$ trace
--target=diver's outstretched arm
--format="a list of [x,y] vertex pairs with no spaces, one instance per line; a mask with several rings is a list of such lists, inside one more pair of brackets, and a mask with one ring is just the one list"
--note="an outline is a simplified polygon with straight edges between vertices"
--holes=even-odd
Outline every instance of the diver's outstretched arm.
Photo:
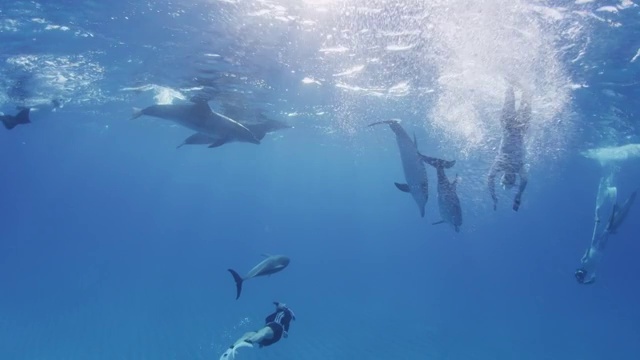
[[493,201],[493,207],[495,211],[497,208],[497,201],[498,201],[495,190],[495,179],[498,172],[500,171],[501,167],[499,164],[499,159],[498,160],[497,158],[492,166],[488,176],[488,181],[487,183],[491,197]]
[[518,191],[514,198],[513,209],[514,211],[518,211],[521,203],[521,197],[527,185],[528,179],[528,173],[526,169],[526,166],[523,166],[522,170],[520,172],[520,183]]

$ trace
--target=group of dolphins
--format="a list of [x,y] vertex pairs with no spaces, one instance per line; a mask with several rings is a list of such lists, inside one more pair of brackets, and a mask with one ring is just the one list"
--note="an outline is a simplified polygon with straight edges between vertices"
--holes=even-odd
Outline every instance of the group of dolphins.
[[398,120],[388,120],[373,123],[368,126],[387,124],[395,134],[398,145],[406,183],[395,183],[396,187],[401,191],[411,194],[417,205],[423,218],[425,214],[425,207],[429,196],[428,185],[428,179],[424,163],[431,165],[437,170],[438,188],[438,202],[441,219],[433,224],[449,223],[458,233],[462,224],[462,213],[459,199],[457,193],[457,186],[458,176],[451,182],[444,171],[455,165],[455,160],[451,161],[444,160],[423,155],[418,149],[414,134],[413,140],[402,127]]
[[[198,144],[206,145],[210,148],[218,147],[231,142],[244,142],[258,145],[267,132],[288,127],[287,125],[273,120],[256,124],[242,123],[212,110],[206,101],[194,101],[189,104],[175,104],[153,105],[143,109],[134,108],[132,119],[145,115],[169,120],[186,127],[196,132],[178,146]],[[399,148],[405,176],[406,183],[396,183],[397,188],[412,195],[418,206],[423,218],[425,214],[425,206],[428,199],[428,181],[424,163],[431,165],[437,170],[438,185],[438,201],[440,213],[442,219],[434,224],[449,223],[458,233],[462,222],[462,214],[459,199],[456,192],[457,176],[453,181],[449,181],[444,170],[453,167],[456,162],[429,157],[421,154],[418,149],[416,141],[409,136],[396,119],[373,123],[368,126],[388,124],[395,134]]]

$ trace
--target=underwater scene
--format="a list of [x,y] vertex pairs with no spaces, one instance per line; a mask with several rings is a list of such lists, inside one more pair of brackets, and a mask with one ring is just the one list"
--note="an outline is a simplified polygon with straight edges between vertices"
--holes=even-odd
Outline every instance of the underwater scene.
[[349,360],[353,359],[480,360],[640,360],[640,244],[640,104],[640,1],[627,0],[0,0],[0,360]]

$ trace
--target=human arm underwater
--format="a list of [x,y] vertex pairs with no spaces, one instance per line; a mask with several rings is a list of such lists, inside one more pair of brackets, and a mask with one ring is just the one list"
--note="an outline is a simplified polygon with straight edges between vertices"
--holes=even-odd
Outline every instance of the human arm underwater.
[[493,207],[494,211],[497,210],[497,201],[498,201],[495,190],[495,179],[497,174],[499,170],[498,160],[496,160],[492,166],[488,176],[487,183],[490,194],[493,201]]
[[528,171],[526,170],[526,166],[523,166],[523,168],[520,173],[520,182],[518,191],[514,198],[513,209],[514,211],[518,211],[521,203],[521,198],[522,194],[526,188],[528,180]]

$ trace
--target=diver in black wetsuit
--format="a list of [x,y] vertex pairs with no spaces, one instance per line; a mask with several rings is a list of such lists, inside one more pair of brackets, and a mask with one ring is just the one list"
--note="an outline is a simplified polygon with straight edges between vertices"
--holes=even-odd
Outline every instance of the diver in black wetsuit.
[[225,352],[220,358],[220,360],[234,360],[237,349],[241,347],[253,347],[254,344],[258,344],[260,348],[271,345],[279,341],[282,337],[287,338],[291,320],[296,320],[294,312],[284,304],[279,302],[273,302],[276,307],[275,312],[267,316],[265,320],[265,326],[256,332],[250,332],[246,333],[241,337],[232,345]]

